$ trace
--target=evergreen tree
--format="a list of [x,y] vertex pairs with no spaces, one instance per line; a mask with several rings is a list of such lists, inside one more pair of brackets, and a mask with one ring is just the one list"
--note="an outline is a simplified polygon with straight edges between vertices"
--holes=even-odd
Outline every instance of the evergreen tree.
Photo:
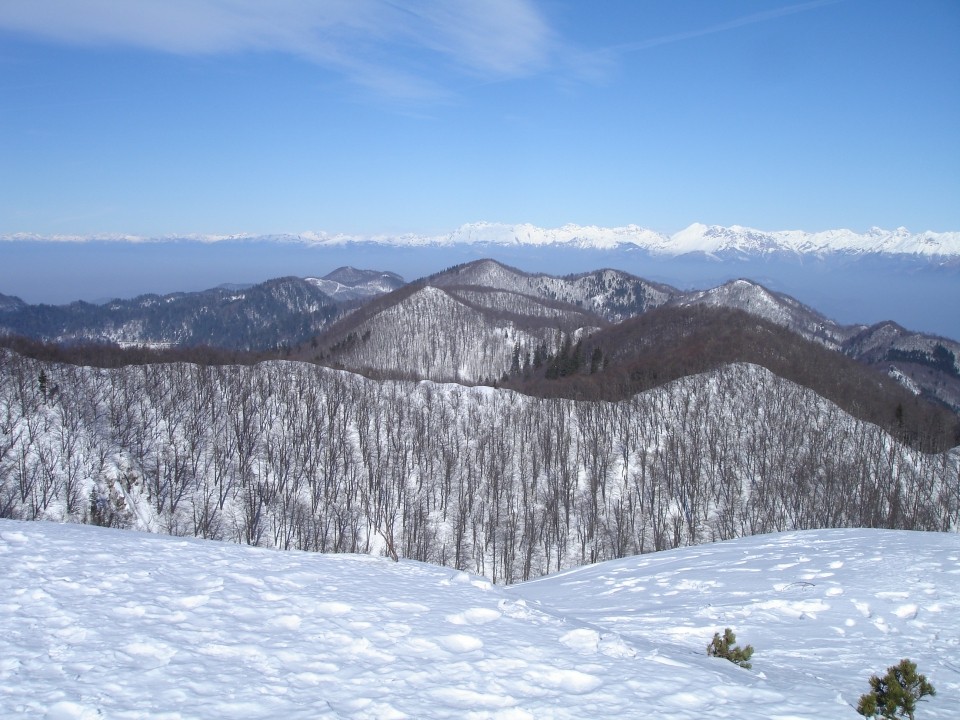
[[598,346],[594,348],[591,358],[590,369],[590,373],[593,374],[599,371],[603,365],[603,353],[600,347]]
[[736,644],[736,636],[730,628],[725,628],[723,638],[719,633],[715,633],[712,641],[707,648],[707,654],[710,656],[720,657],[728,660],[746,669],[751,669],[751,664],[749,661],[754,651],[751,645],[741,648]]
[[510,373],[515,376],[520,374],[521,369],[521,350],[519,341],[517,341],[514,347]]
[[899,664],[888,668],[886,675],[882,678],[875,675],[870,678],[871,692],[862,695],[858,704],[857,711],[866,717],[882,717],[886,720],[914,720],[917,701],[926,696],[935,696],[935,690],[923,674],[918,674],[916,664],[907,659],[902,659]]

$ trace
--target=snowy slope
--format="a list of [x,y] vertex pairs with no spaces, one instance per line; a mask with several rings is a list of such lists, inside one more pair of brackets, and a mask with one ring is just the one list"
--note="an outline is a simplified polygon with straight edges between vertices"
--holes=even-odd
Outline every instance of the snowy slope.
[[[824,717],[860,717],[850,708],[867,688],[866,678],[908,656],[937,688],[937,697],[919,704],[918,718],[955,718],[960,694],[960,535],[860,529],[799,532],[769,535],[619,560],[568,571],[517,586],[513,590],[564,615],[623,636],[626,642],[659,637],[667,645],[689,650],[684,666],[701,653],[714,633],[731,626],[741,645],[750,644],[755,648],[752,671],[765,689],[793,688],[795,696],[824,704]],[[691,706],[711,710],[709,695],[689,698]]]
[[320,340],[320,347],[328,354],[323,359],[349,369],[440,381],[473,382],[498,378],[510,371],[515,351],[525,357],[541,345],[553,348],[559,333],[576,333],[594,329],[603,321],[574,307],[548,303],[533,297],[505,291],[480,291],[475,288],[441,288],[428,285],[388,297],[393,301],[383,306],[368,306],[363,312],[332,328]]
[[[824,531],[768,536],[611,562],[507,589],[457,571],[407,561],[275,551],[79,526],[0,521],[0,569],[6,588],[0,603],[0,715],[57,718],[556,718],[858,718],[852,706],[867,687],[867,676],[906,656],[914,659],[939,692],[919,708],[919,718],[951,718],[960,698],[957,616],[960,611],[960,535],[877,531]],[[753,670],[745,670],[703,652],[712,634],[727,625],[756,647]],[[877,567],[902,573],[903,586],[877,585]]]
[[316,287],[330,297],[339,302],[361,299],[368,299],[391,292],[403,286],[405,283],[402,277],[394,273],[359,269],[347,266],[339,268],[321,278],[311,277],[305,278],[306,282]]
[[809,307],[782,293],[775,293],[754,282],[744,279],[738,279],[708,290],[681,293],[671,303],[682,306],[705,305],[715,307],[739,309],[789,329],[805,338],[819,342],[834,350],[841,350],[844,341],[863,329],[863,326],[841,326]]

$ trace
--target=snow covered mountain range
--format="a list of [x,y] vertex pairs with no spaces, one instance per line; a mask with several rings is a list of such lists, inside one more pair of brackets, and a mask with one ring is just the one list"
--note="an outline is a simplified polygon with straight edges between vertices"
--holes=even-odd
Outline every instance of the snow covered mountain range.
[[[455,382],[489,382],[516,371],[535,355],[556,353],[567,336],[572,342],[660,308],[702,307],[738,310],[783,328],[832,351],[852,357],[891,375],[915,394],[926,393],[960,412],[960,342],[909,331],[889,322],[873,326],[841,325],[785,294],[773,292],[752,281],[739,279],[705,291],[685,291],[660,283],[653,283],[621,271],[607,269],[565,277],[523,272],[492,260],[481,260],[448,269],[382,297],[327,328],[299,358],[332,363],[353,370]],[[608,356],[618,353],[615,339],[602,350]]]
[[766,231],[737,225],[729,227],[696,223],[673,234],[666,234],[635,225],[610,228],[569,224],[556,228],[544,228],[525,223],[516,224],[477,222],[463,225],[449,233],[432,235],[407,233],[388,235],[356,235],[340,233],[314,232],[268,235],[198,235],[154,238],[128,235],[63,236],[42,236],[22,233],[0,236],[0,241],[49,241],[72,242],[95,240],[138,242],[186,240],[204,242],[248,240],[303,243],[324,246],[336,246],[354,243],[373,243],[406,247],[448,247],[458,245],[494,246],[558,246],[583,249],[600,249],[637,248],[659,255],[673,256],[696,253],[718,256],[768,255],[777,253],[825,255],[834,253],[907,255],[931,258],[960,257],[960,232],[912,232],[902,226],[892,231],[874,227],[864,232],[842,229],[811,232],[799,230]]
[[729,227],[696,223],[670,236],[634,225],[614,228],[568,225],[552,229],[541,228],[528,224],[475,223],[463,226],[446,237],[430,239],[407,237],[402,241],[411,243],[430,242],[445,244],[467,243],[501,245],[521,244],[571,246],[581,248],[610,249],[629,246],[664,255],[681,255],[689,253],[759,255],[781,252],[800,254],[858,253],[910,254],[928,256],[960,256],[960,232],[926,232],[915,234],[902,227],[892,231],[874,228],[863,234],[843,229],[811,233],[799,230],[767,232],[737,225]]
[[[0,716],[79,720],[104,717],[213,718],[488,718],[498,720],[609,718],[857,720],[857,698],[869,690],[868,679],[908,656],[937,690],[917,705],[920,720],[954,719],[960,699],[957,617],[960,612],[960,535],[874,530],[824,530],[775,534],[612,561],[509,587],[498,587],[475,575],[405,560],[398,563],[368,556],[304,554],[79,526],[0,520],[0,570],[6,592],[0,605]],[[711,636],[728,626],[755,649],[750,670],[705,654]]]
[[[559,350],[565,337],[575,340],[659,308],[699,306],[740,310],[784,328],[833,351],[853,357],[890,374],[914,394],[926,394],[960,412],[960,342],[907,330],[890,321],[872,325],[842,325],[791,297],[742,278],[705,290],[681,290],[618,270],[605,269],[563,277],[522,271],[489,259],[459,265],[410,284],[394,273],[343,267],[321,278],[284,277],[249,286],[223,286],[202,292],[150,295],[98,305],[79,301],[66,306],[28,305],[18,298],[0,295],[0,332],[51,342],[88,343],[160,348],[209,346],[228,350],[261,351],[291,350],[296,357],[352,369],[404,377],[473,383],[496,381],[539,352],[542,358]],[[603,353],[617,353],[616,347],[606,346]]]

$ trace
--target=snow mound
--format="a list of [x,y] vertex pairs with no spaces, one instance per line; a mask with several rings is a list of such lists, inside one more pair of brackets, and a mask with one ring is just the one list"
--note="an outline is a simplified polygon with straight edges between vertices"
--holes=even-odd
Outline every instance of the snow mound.
[[[949,718],[959,699],[960,535],[882,531],[820,531],[758,537],[605,563],[504,589],[451,569],[363,556],[306,554],[81,526],[0,521],[0,716],[63,718],[125,717],[202,718],[569,718],[602,717],[739,718],[858,718],[852,705],[866,688],[868,675],[909,656],[937,687],[938,696],[920,706],[924,718]],[[711,636],[726,625],[755,646],[754,667],[748,671],[704,654]]]

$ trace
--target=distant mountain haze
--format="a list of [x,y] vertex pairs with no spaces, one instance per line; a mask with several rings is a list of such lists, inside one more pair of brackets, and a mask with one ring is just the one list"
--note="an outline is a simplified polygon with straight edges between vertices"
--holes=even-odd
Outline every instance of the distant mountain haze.
[[694,224],[672,235],[632,225],[613,228],[573,225],[547,229],[528,224],[472,223],[443,234],[358,235],[315,232],[280,235],[236,235],[172,237],[7,235],[0,238],[0,292],[32,303],[64,304],[80,299],[101,303],[106,298],[131,298],[146,293],[162,295],[217,286],[225,282],[254,284],[285,276],[326,278],[325,273],[338,266],[378,268],[412,279],[487,257],[527,271],[562,275],[600,268],[617,268],[648,280],[686,289],[711,288],[739,278],[749,278],[774,291],[786,293],[843,324],[872,324],[890,320],[914,330],[960,339],[960,262],[956,232],[893,230],[766,231],[743,227]]

